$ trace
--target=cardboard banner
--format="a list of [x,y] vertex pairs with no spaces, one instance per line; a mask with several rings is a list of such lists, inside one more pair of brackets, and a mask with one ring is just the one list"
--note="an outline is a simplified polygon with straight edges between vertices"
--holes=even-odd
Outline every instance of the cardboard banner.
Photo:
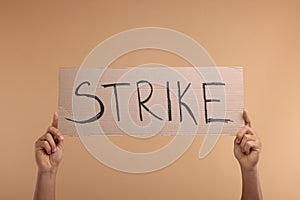
[[59,72],[59,128],[64,135],[129,135],[147,137],[155,135],[191,135],[208,133],[215,134],[235,135],[238,129],[243,126],[242,111],[244,107],[243,90],[243,69],[239,67],[168,67],[154,67],[118,68],[61,68]]

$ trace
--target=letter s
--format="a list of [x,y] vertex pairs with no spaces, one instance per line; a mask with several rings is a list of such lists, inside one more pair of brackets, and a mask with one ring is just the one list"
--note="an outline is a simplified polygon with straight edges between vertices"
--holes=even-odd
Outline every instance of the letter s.
[[99,104],[100,107],[100,111],[97,115],[86,120],[81,120],[81,121],[68,118],[65,118],[65,119],[73,122],[82,124],[89,123],[93,122],[101,118],[104,113],[104,104],[102,102],[97,96],[89,94],[83,94],[79,93],[79,91],[80,87],[86,84],[89,86],[90,86],[90,82],[86,81],[84,82],[83,82],[76,88],[75,93],[76,96],[84,96],[86,97],[95,99]]

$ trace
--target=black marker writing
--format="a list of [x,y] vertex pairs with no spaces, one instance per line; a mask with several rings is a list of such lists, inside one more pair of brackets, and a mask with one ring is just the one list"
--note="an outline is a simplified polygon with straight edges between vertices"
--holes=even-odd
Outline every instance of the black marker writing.
[[227,123],[230,122],[234,122],[230,119],[213,118],[209,118],[208,115],[207,107],[207,103],[214,102],[220,102],[220,100],[218,99],[207,99],[206,96],[206,87],[209,86],[225,86],[225,83],[217,82],[211,82],[209,83],[204,83],[202,84],[203,90],[204,105],[205,115],[205,121],[207,125],[207,123],[216,122],[223,122]]
[[[143,121],[142,111],[142,107],[156,118],[160,120],[161,120],[163,119],[153,113],[146,105],[145,107],[145,103],[151,98],[153,92],[153,88],[151,83],[145,80],[141,80],[136,83],[138,96],[139,112],[140,120]],[[140,91],[139,85],[145,83],[149,85],[150,87],[150,92],[147,98],[142,101],[141,102]]]
[[178,91],[178,102],[180,114],[180,122],[182,122],[182,106],[184,106],[192,118],[195,124],[197,125],[197,122],[194,116],[192,111],[188,105],[184,102],[182,100],[183,97],[189,88],[191,84],[190,82],[187,87],[185,89],[183,93],[181,95],[180,87],[180,83],[181,82],[177,81]]
[[168,112],[168,121],[172,121],[172,117],[171,104],[170,92],[169,85],[169,81],[166,82],[167,92],[167,98]]
[[76,88],[75,93],[76,96],[84,96],[86,97],[95,99],[99,104],[100,108],[100,112],[95,116],[86,120],[81,120],[81,121],[68,118],[65,118],[65,119],[73,122],[82,124],[89,123],[93,122],[101,118],[101,117],[104,113],[104,106],[102,102],[97,96],[89,94],[83,94],[79,93],[79,91],[80,87],[86,84],[89,86],[90,86],[90,82],[86,81],[84,82],[83,82]]
[[109,87],[113,87],[114,91],[115,101],[116,105],[117,117],[118,121],[120,121],[119,108],[118,94],[117,90],[117,86],[128,86],[131,84],[129,83],[111,83],[113,84],[109,84],[101,85],[105,88]]

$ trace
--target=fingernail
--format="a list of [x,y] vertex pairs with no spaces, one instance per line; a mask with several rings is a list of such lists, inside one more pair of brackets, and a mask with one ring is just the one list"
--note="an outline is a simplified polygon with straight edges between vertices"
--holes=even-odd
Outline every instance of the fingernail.
[[238,140],[237,138],[236,143],[239,144],[240,142],[239,138]]
[[57,150],[57,148],[54,148],[52,152],[56,152]]
[[59,136],[62,141],[63,139],[65,138],[61,135]]

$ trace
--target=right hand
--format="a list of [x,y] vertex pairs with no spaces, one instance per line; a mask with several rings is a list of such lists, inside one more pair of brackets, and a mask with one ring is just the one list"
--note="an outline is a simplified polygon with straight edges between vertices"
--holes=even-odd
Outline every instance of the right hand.
[[243,112],[243,116],[245,124],[244,127],[239,130],[236,136],[236,138],[234,144],[234,154],[236,158],[239,162],[242,169],[245,170],[254,170],[256,167],[259,160],[259,158],[262,146],[260,139],[257,134],[253,131],[248,113],[245,109]]
[[63,140],[64,138],[58,129],[58,115],[56,111],[53,115],[53,120],[51,126],[47,129],[46,133],[39,138],[35,143],[35,157],[39,172],[42,173],[52,172],[56,173],[60,162],[61,162],[62,158],[63,150]]

